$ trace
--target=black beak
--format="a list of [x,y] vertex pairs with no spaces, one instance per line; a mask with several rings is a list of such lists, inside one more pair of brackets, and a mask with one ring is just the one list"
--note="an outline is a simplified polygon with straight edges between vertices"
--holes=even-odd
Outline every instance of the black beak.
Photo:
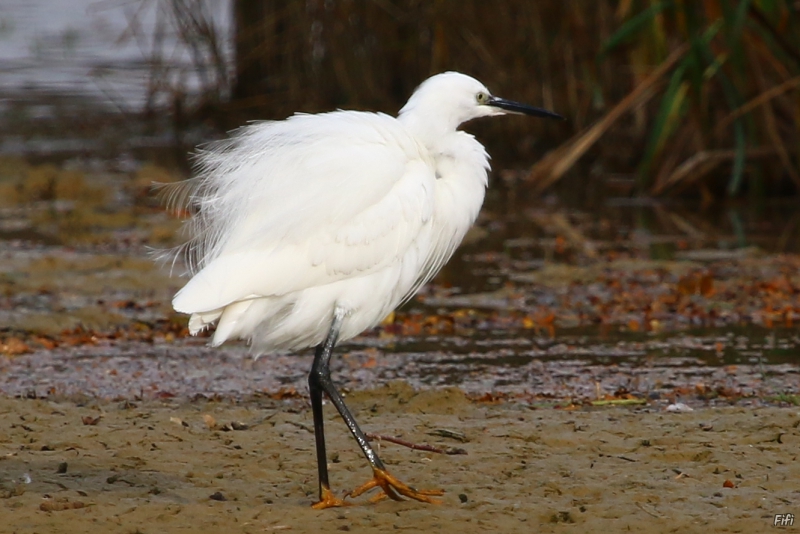
[[529,115],[530,116],[542,117],[566,120],[565,117],[553,112],[540,108],[530,106],[516,102],[492,96],[490,96],[487,105],[502,109],[512,113]]

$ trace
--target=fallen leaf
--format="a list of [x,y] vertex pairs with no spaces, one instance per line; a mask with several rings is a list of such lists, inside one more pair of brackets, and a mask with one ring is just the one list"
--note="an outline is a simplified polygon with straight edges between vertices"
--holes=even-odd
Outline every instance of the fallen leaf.
[[36,336],[33,340],[47,350],[51,350],[57,347],[57,343],[51,339],[43,336]]
[[286,388],[282,387],[276,392],[267,395],[274,400],[282,400],[303,397],[297,391],[294,387],[290,387]]
[[83,424],[86,425],[92,426],[97,425],[100,420],[102,417],[102,415],[98,415],[97,417],[87,416],[83,416],[82,419]]
[[80,509],[86,506],[83,502],[79,501],[71,502],[67,500],[60,500],[56,501],[48,500],[40,504],[39,509],[46,512],[62,511],[74,509]]
[[705,297],[709,297],[714,295],[714,283],[712,275],[708,273],[704,273],[700,278],[699,283],[699,293]]
[[203,419],[208,429],[214,429],[217,425],[215,418],[209,414],[203,414]]
[[5,340],[5,342],[0,343],[0,352],[7,355],[11,356],[25,354],[32,352],[31,348],[19,338],[12,337]]

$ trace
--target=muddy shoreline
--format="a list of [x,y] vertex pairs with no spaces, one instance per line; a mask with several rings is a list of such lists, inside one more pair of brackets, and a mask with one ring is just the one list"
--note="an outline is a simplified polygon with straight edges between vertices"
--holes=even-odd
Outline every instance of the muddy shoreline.
[[[366,431],[437,446],[465,448],[467,455],[440,455],[380,442],[381,455],[395,476],[421,488],[445,489],[442,506],[388,502],[317,512],[308,508],[316,497],[316,467],[305,381],[311,354],[270,354],[255,362],[242,343],[211,350],[203,339],[187,338],[186,318],[173,312],[169,301],[183,282],[152,265],[147,250],[174,246],[181,222],[167,214],[152,195],[151,182],[171,182],[181,177],[156,165],[138,164],[123,172],[118,165],[46,164],[0,158],[0,521],[0,532],[43,533],[304,532],[402,530],[413,532],[762,532],[771,527],[774,514],[798,513],[798,473],[800,266],[793,230],[777,217],[747,226],[748,240],[689,211],[671,212],[669,206],[654,206],[658,224],[643,224],[638,209],[589,211],[542,206],[508,210],[501,197],[492,198],[458,254],[413,302],[337,352],[333,375]],[[363,483],[370,471],[337,415],[328,408],[329,463],[334,490],[340,494]],[[442,429],[466,435],[466,443],[442,436]],[[667,412],[678,402],[692,411]]]
[[[31,399],[0,397],[0,479],[2,483],[0,509],[8,533],[53,532],[304,532],[402,530],[413,532],[619,532],[629,530],[645,532],[758,532],[771,528],[773,514],[797,512],[800,438],[800,415],[797,408],[744,406],[700,408],[684,413],[669,413],[656,404],[632,407],[538,407],[518,402],[482,402],[470,400],[457,388],[416,391],[398,382],[385,387],[351,392],[347,399],[366,431],[439,446],[464,448],[468,454],[453,456],[416,451],[382,441],[378,447],[392,473],[421,488],[440,487],[446,491],[443,504],[434,506],[411,502],[366,504],[318,512],[309,508],[317,492],[311,417],[305,398],[181,399],[112,402],[89,398]],[[329,459],[333,488],[338,494],[363,483],[370,471],[333,409],[327,406]],[[441,428],[463,434],[465,442],[440,436]]]

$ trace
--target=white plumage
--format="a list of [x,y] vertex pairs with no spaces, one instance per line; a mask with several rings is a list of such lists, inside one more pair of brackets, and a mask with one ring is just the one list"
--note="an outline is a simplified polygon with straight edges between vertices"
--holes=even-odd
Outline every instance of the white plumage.
[[335,313],[342,317],[338,341],[346,340],[375,325],[435,275],[452,254],[479,213],[487,184],[488,154],[472,136],[456,129],[461,123],[479,117],[513,112],[546,115],[543,111],[493,97],[482,83],[466,75],[450,72],[431,77],[418,88],[396,118],[380,113],[341,111],[313,115],[297,114],[283,121],[255,123],[240,129],[229,139],[199,153],[199,176],[189,181],[188,202],[197,211],[188,223],[190,240],[175,253],[185,253],[192,278],[173,300],[174,309],[191,315],[189,326],[193,334],[217,322],[213,346],[235,338],[248,339],[257,354],[278,349],[299,349],[320,344],[327,336]]

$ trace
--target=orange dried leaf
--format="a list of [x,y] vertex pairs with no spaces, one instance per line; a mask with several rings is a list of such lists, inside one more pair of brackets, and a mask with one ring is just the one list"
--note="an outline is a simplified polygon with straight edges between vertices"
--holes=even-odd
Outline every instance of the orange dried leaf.
[[32,352],[31,348],[19,338],[12,337],[7,339],[2,343],[0,343],[0,352],[7,355],[19,355]]
[[714,292],[714,286],[713,277],[708,273],[703,275],[700,279],[699,284],[699,290],[700,294],[706,297],[713,296]]
[[57,343],[53,340],[43,336],[38,336],[33,339],[37,343],[47,350],[51,350],[57,347]]
[[492,404],[496,404],[502,402],[505,396],[491,393],[486,393],[476,398],[471,399],[476,402]]
[[281,400],[294,398],[298,398],[302,397],[295,388],[291,387],[286,388],[282,387],[276,392],[267,395],[271,398],[275,400]]
[[565,251],[566,247],[566,240],[560,235],[556,237],[555,244],[555,251],[560,254],[561,254]]
[[555,314],[551,312],[545,315],[541,315],[537,316],[537,320],[538,324],[544,326],[553,324],[555,320]]
[[215,428],[217,424],[215,419],[212,415],[208,414],[203,414],[202,418],[208,429],[210,429],[210,430]]
[[102,415],[98,415],[97,417],[87,416],[83,416],[82,418],[82,422],[84,425],[93,426],[97,425],[102,417]]
[[85,508],[83,507],[87,506],[82,502],[79,501],[71,502],[67,500],[63,500],[55,501],[49,500],[41,503],[39,509],[46,512],[60,511]]
[[683,277],[678,281],[677,286],[677,290],[681,295],[688,296],[697,293],[698,287],[698,280],[694,274],[690,274]]

